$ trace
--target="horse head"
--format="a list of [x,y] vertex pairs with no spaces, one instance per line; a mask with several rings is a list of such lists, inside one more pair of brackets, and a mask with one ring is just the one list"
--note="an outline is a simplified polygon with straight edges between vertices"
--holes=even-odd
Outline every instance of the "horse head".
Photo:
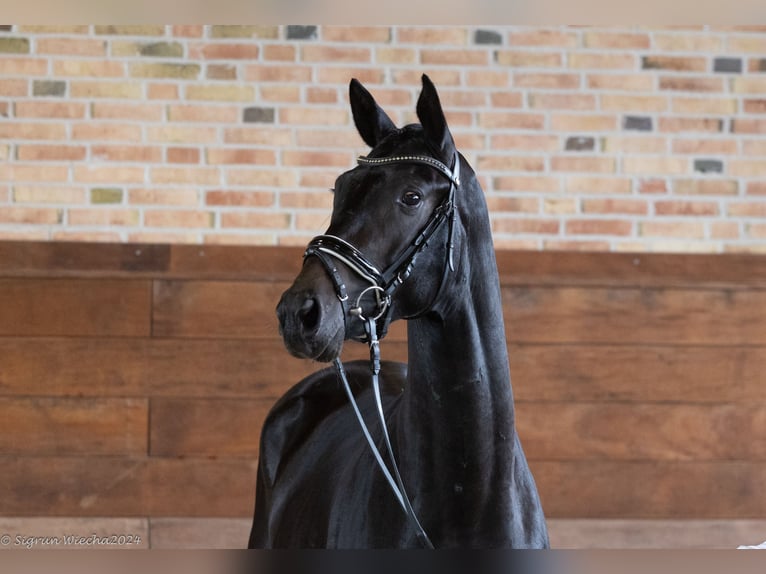
[[416,110],[420,123],[398,128],[366,89],[356,79],[350,82],[350,102],[355,124],[360,136],[372,149],[354,168],[341,174],[335,182],[333,211],[328,230],[309,244],[302,269],[292,285],[283,295],[277,308],[281,333],[289,352],[298,357],[328,362],[338,357],[346,339],[366,340],[365,319],[376,318],[383,336],[390,321],[422,315],[432,308],[442,288],[449,269],[453,267],[453,256],[456,191],[460,187],[459,176],[462,162],[447,124],[435,87],[424,75]]

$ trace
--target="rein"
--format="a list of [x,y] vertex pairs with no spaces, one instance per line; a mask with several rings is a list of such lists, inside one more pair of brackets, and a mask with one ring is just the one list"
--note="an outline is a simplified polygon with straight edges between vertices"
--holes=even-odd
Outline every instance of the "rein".
[[[380,361],[379,341],[386,335],[391,319],[392,295],[411,274],[418,256],[428,245],[431,238],[444,223],[448,223],[447,255],[441,282],[433,301],[425,310],[410,318],[414,318],[428,311],[439,297],[449,271],[454,271],[454,224],[456,216],[455,193],[460,184],[459,173],[459,156],[455,154],[453,170],[433,157],[412,155],[377,158],[358,157],[358,165],[374,167],[405,163],[416,163],[430,166],[445,175],[451,183],[449,193],[435,209],[418,235],[394,260],[387,268],[381,271],[373,264],[353,245],[341,238],[333,235],[321,235],[314,238],[309,244],[304,254],[304,260],[310,256],[317,257],[327,272],[335,287],[336,295],[342,306],[345,326],[347,314],[364,322],[364,336],[360,339],[369,345],[373,392],[387,454],[391,462],[390,471],[372,437],[356,402],[340,358],[334,359],[334,365],[370,448],[391,489],[415,530],[419,541],[426,549],[434,547],[418,520],[405,490],[393,452],[383,409],[379,383]],[[354,307],[350,307],[347,289],[335,263],[337,259],[354,273],[371,284],[358,295]],[[376,299],[375,316],[365,317],[361,304],[362,299],[367,292],[372,292]]]

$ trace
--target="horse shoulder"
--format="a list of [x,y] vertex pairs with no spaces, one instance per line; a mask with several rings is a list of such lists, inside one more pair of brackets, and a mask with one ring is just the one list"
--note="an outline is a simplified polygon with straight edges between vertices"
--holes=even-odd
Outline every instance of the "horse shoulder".
[[[333,367],[327,367],[308,376],[289,389],[272,407],[263,425],[259,453],[259,463],[263,478],[271,488],[276,482],[283,463],[299,450],[314,430],[332,413],[349,405],[348,398],[337,373]],[[387,396],[398,396],[403,392],[407,369],[406,364],[383,360],[381,364],[380,380],[382,395]],[[349,384],[355,397],[370,388],[371,375],[369,361],[352,361],[344,364]]]

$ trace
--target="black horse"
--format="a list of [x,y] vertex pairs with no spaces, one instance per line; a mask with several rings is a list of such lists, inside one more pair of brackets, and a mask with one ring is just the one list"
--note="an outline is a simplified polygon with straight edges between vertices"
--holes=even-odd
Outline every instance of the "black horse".
[[[433,84],[425,75],[416,109],[420,123],[398,129],[358,80],[350,81],[350,101],[356,128],[373,151],[336,180],[333,215],[327,233],[311,242],[302,270],[277,307],[281,332],[288,350],[295,356],[326,362],[337,360],[345,339],[368,340],[385,331],[389,320],[408,319],[408,365],[383,361],[380,372],[382,403],[396,460],[415,515],[435,547],[524,548],[549,546],[546,525],[537,490],[515,429],[514,410],[498,276],[485,197],[472,169],[456,149]],[[272,409],[262,430],[254,521],[248,546],[264,548],[402,548],[419,546],[424,540],[415,523],[402,508],[364,437],[337,372],[330,367],[308,377],[289,390]],[[371,388],[371,364],[360,360],[344,365],[350,386],[379,446],[384,428],[376,421],[376,400]],[[375,313],[379,320],[362,320]]]

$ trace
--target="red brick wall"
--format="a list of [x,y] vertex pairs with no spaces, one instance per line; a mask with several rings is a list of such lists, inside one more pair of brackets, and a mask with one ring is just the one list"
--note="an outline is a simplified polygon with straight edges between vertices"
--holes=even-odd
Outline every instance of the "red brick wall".
[[497,246],[527,249],[585,249],[603,251],[766,251],[766,28],[429,27],[231,26],[50,26],[0,25],[0,238],[191,243],[301,244],[326,227],[331,199],[328,188],[365,148],[353,129],[347,102],[347,83],[352,76],[364,81],[397,122],[411,122],[422,71],[437,83],[458,144],[479,173],[489,201]]

